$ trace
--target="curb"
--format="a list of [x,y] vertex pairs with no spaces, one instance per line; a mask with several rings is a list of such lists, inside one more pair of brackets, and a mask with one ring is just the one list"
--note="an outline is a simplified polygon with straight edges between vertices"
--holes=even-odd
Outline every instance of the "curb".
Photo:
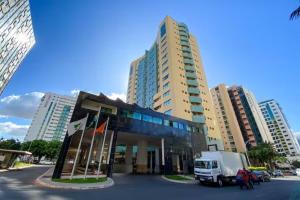
[[[111,178],[107,177],[108,180],[102,184],[91,184],[88,186],[87,186],[84,184],[80,184],[64,183],[66,184],[62,183],[54,184],[57,182],[52,182],[50,177],[47,181],[43,181],[42,179],[46,179],[42,177],[49,172],[50,169],[51,171],[51,168],[48,170],[40,176],[34,181],[34,184],[38,185],[38,186],[50,188],[55,189],[68,189],[79,190],[98,189],[102,189],[110,187],[114,185],[114,181]],[[50,183],[47,182],[49,181]]]
[[161,178],[167,181],[175,183],[186,184],[195,184],[194,180],[192,183],[192,180],[186,181],[182,181],[169,179],[167,178],[163,175],[162,174]]

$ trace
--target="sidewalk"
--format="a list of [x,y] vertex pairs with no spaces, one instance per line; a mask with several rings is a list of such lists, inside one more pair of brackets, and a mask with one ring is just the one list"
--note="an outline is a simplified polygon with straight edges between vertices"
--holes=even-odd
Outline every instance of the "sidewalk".
[[47,172],[42,175],[35,180],[35,184],[39,185],[39,186],[51,188],[56,189],[71,189],[78,190],[97,189],[101,189],[110,187],[114,185],[114,181],[110,178],[108,176],[107,181],[98,183],[77,184],[75,183],[66,183],[56,182],[52,181],[52,175],[54,168],[50,168]]

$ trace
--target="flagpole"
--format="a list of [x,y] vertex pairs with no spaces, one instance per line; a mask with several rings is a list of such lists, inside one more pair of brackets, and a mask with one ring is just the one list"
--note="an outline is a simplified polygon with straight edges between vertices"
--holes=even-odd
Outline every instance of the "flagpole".
[[98,112],[98,117],[95,124],[94,128],[93,135],[90,148],[88,156],[88,159],[85,170],[84,179],[86,179],[88,167],[90,162],[90,159],[92,151],[94,141],[96,128],[100,117],[101,109],[101,105]]
[[108,154],[107,163],[105,164],[109,164],[110,157],[112,145],[114,134],[114,130],[111,135],[109,147],[109,150]]
[[72,170],[71,174],[70,179],[72,179],[75,171],[77,161],[79,154],[79,153],[81,146],[83,138],[86,128],[87,121],[89,116],[89,113],[87,113],[86,120],[86,122],[82,133],[81,136],[80,140],[76,154],[75,159]]
[[110,118],[108,117],[106,126],[103,140],[101,149],[99,161],[97,175],[97,179],[98,179],[101,166],[103,152],[105,143],[106,135],[107,135],[107,131],[109,120]]

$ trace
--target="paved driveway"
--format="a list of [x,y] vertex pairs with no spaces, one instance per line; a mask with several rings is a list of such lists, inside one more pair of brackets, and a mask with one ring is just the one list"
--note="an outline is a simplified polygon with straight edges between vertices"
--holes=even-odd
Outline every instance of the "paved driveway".
[[241,191],[237,186],[229,186],[221,188],[196,185],[198,184],[192,185],[172,183],[161,179],[160,176],[152,176],[148,175],[142,176],[141,175],[137,176],[117,175],[114,176],[115,186],[106,189],[94,190],[71,190],[51,189],[39,187],[33,185],[33,180],[48,169],[44,167],[36,167],[34,168],[30,168],[20,171],[0,173],[0,199],[11,200],[42,200],[53,200],[70,199],[94,200],[98,199],[103,200],[131,200],[135,199],[142,200],[160,200],[158,199],[169,200],[186,199],[193,200],[216,199],[245,200],[249,199],[253,200],[268,199],[277,200],[300,199],[300,181],[296,180],[274,180],[269,183],[263,183],[259,186],[256,186],[254,190],[249,191],[245,190]]

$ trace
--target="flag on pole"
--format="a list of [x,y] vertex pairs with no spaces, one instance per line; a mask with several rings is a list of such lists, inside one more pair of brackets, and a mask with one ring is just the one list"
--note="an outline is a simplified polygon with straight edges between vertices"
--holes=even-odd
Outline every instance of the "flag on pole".
[[101,135],[104,133],[107,121],[103,122],[96,130],[95,133],[97,133]]
[[68,135],[70,136],[74,134],[76,132],[80,130],[82,130],[83,131],[85,127],[87,121],[87,117],[84,118],[70,123],[67,130],[68,130]]

